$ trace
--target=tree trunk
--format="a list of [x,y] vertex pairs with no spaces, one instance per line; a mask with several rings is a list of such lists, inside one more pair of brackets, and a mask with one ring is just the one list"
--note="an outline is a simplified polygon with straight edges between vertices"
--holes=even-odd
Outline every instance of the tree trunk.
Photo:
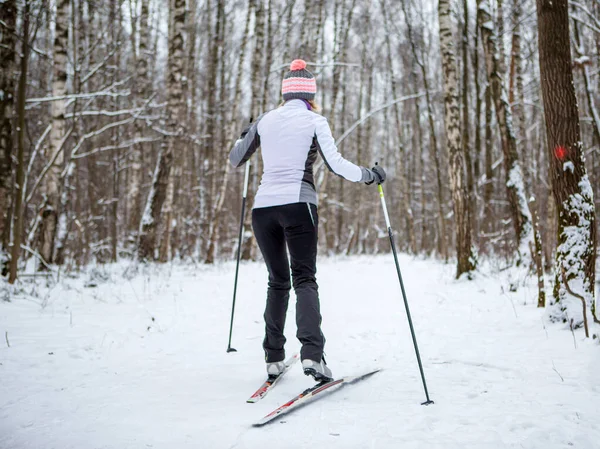
[[[251,90],[250,117],[255,120],[260,113],[265,111],[260,110],[260,88],[262,80],[260,76],[263,68],[263,63],[265,43],[265,13],[264,0],[253,0],[255,11],[255,44],[251,66]],[[248,189],[247,202],[250,206],[254,203],[255,191],[258,185],[261,168],[261,160],[256,158],[250,168],[250,188]],[[252,260],[254,257],[256,242],[253,232],[243,243],[241,256],[242,260]],[[245,229],[251,229],[251,214],[246,215],[244,225]]]
[[476,14],[475,25],[475,33],[473,57],[473,67],[475,90],[474,94],[476,99],[475,112],[475,119],[474,123],[475,127],[473,169],[474,187],[473,196],[471,199],[471,215],[473,227],[472,238],[475,240],[474,245],[478,245],[481,226],[481,219],[484,215],[476,213],[479,209],[478,202],[481,192],[480,185],[481,173],[482,140],[481,137],[481,116],[482,106],[481,83],[479,73],[479,45],[478,18],[478,14]]
[[574,292],[583,297],[587,306],[594,310],[596,239],[595,213],[592,189],[586,171],[580,132],[579,114],[573,79],[569,29],[568,0],[537,0],[537,6],[540,72],[550,166],[550,178],[557,211],[558,223],[558,247],[556,251],[554,298],[556,305],[553,316],[575,326],[581,325],[584,319],[579,302],[576,298],[569,298],[570,292]]
[[457,279],[463,274],[472,271],[475,267],[475,259],[472,251],[469,206],[469,199],[465,177],[465,165],[464,156],[461,146],[460,112],[458,94],[458,79],[452,28],[452,20],[450,14],[450,0],[439,0],[439,9],[440,42],[444,83],[445,124],[449,164],[449,173],[455,217],[457,262]]
[[[131,147],[131,166],[126,199],[127,203],[126,208],[128,216],[128,222],[127,229],[130,234],[135,234],[139,228],[141,213],[141,203],[142,199],[141,195],[142,179],[142,155],[144,151],[144,144],[138,143]],[[149,0],[142,0],[141,5],[141,13],[139,19],[139,50],[136,60],[136,79],[135,83],[136,105],[140,106],[149,93],[148,66],[149,36],[148,12],[149,6]],[[144,127],[142,121],[135,121],[135,139],[140,140],[143,136]]]
[[[47,264],[54,263],[54,251],[55,241],[58,230],[58,220],[60,205],[60,176],[64,163],[63,141],[66,137],[66,121],[65,117],[66,103],[65,98],[51,102],[51,109],[52,127],[49,138],[48,154],[46,160],[51,166],[45,178],[44,194],[46,203],[43,213],[40,249],[39,254]],[[69,19],[69,0],[57,0],[55,26],[52,96],[58,97],[65,96],[67,92],[67,58]],[[43,263],[40,269],[45,269]]]
[[484,211],[483,215],[484,223],[484,231],[489,234],[493,231],[494,208],[491,202],[494,189],[493,170],[493,131],[492,127],[493,113],[493,104],[491,90],[489,84],[485,90],[485,154],[484,158],[485,172],[485,180],[483,188],[483,197]]
[[468,27],[469,23],[468,4],[468,0],[463,0],[463,9],[462,46],[462,67],[463,71],[461,100],[462,102],[462,150],[464,157],[467,180],[467,194],[468,196],[467,209],[469,213],[469,226],[472,234],[474,226],[474,212],[476,209],[475,197],[476,199],[472,159],[472,149],[469,138],[470,132],[469,115],[470,117],[469,92],[469,54],[468,50],[469,44],[469,32]]
[[30,51],[28,37],[30,20],[29,1],[25,0],[22,15],[22,21],[23,25],[21,59],[20,68],[21,72],[19,77],[17,105],[17,171],[16,180],[17,188],[15,197],[13,236],[13,244],[11,252],[9,283],[13,284],[17,278],[18,261],[21,249],[21,237],[23,229],[23,192],[25,188],[24,178],[25,178],[24,156],[25,146],[25,101],[27,86],[27,76],[29,52]]
[[11,161],[13,145],[13,119],[15,79],[14,74],[16,62],[16,19],[17,15],[16,0],[7,0],[0,9],[0,19],[3,29],[0,33],[0,92],[4,93],[0,97],[0,276],[4,276],[7,270],[10,235],[10,215],[9,211],[11,200],[10,196],[12,181]]
[[163,207],[165,202],[175,148],[179,139],[177,138],[182,132],[181,120],[183,109],[183,87],[182,83],[184,51],[185,5],[185,0],[170,0],[169,15],[169,45],[167,89],[168,93],[167,118],[167,128],[170,134],[164,138],[144,214],[142,218],[138,256],[140,260],[154,259],[157,235]]

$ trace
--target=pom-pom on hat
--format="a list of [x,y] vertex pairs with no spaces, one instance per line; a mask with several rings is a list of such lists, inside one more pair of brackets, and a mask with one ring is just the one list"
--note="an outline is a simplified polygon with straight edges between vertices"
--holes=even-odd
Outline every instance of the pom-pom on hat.
[[306,70],[306,61],[299,59],[295,59],[290,66],[290,71],[285,74],[282,84],[283,101],[288,101],[292,99],[296,99],[313,100],[316,93],[316,82],[314,76],[310,71]]

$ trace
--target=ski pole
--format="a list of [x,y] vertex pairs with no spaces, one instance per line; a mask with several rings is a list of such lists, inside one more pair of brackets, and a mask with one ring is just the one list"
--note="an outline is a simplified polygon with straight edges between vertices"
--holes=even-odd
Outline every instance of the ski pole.
[[419,367],[422,381],[427,401],[422,403],[422,405],[429,405],[435,403],[429,397],[423,369],[419,351],[411,316],[407,299],[399,265],[395,244],[393,233],[386,204],[382,186],[379,182],[378,189],[383,209],[385,219],[395,263],[399,281],[402,293],[409,324],[413,342]]
[[242,206],[240,224],[236,266],[235,275],[231,316],[228,347],[226,352],[237,352],[236,349],[231,347],[232,332],[236,298],[238,277],[243,233],[245,212],[246,201],[249,179],[250,162],[247,162],[245,167],[244,186],[243,191]]

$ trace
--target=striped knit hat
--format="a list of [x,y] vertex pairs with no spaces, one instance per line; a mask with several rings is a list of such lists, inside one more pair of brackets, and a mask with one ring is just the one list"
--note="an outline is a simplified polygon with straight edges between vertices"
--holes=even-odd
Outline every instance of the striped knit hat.
[[290,71],[285,74],[282,84],[283,101],[288,101],[292,99],[296,99],[313,100],[316,93],[316,82],[313,74],[306,69],[306,61],[299,59],[295,59],[290,66]]

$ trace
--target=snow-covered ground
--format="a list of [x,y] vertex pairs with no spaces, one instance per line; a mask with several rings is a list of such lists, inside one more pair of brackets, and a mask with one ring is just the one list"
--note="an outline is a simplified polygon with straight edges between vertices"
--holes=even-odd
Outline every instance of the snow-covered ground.
[[[135,274],[126,263],[106,268],[109,277],[94,287],[85,285],[91,275],[63,279],[54,288],[35,287],[35,297],[22,292],[9,303],[0,303],[0,449],[258,448],[600,448],[600,346],[577,329],[574,336],[561,324],[550,324],[535,306],[534,280],[514,293],[509,292],[508,271],[497,274],[486,268],[473,281],[453,280],[454,266],[400,256],[401,264],[433,406],[421,407],[424,395],[392,257],[387,256],[320,259],[318,275],[328,362],[335,375],[352,375],[379,366],[383,371],[363,382],[341,390],[260,429],[250,425],[312,383],[298,364],[264,400],[252,405],[244,402],[265,378],[262,346],[266,271],[261,263],[242,264],[233,343],[238,352],[226,354],[234,265],[145,267]],[[288,355],[299,348],[295,336],[294,307],[288,309]]]

